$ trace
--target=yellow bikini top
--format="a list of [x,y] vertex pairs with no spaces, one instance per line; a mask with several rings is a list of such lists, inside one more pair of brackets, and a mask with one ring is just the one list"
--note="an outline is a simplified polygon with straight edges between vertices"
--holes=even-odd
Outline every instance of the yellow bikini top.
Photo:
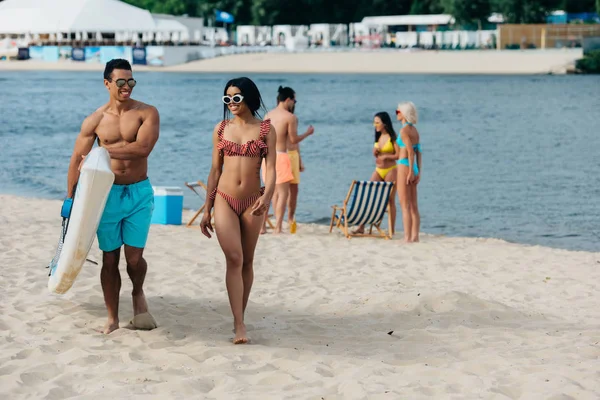
[[[395,153],[394,146],[391,140],[389,140],[383,147],[381,150],[381,153],[389,153],[391,154]],[[374,144],[374,147],[379,147],[379,145],[376,141]]]

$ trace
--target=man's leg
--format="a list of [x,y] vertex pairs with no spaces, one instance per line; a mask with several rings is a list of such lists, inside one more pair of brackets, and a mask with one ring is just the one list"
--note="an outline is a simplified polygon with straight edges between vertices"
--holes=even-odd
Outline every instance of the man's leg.
[[298,195],[298,189],[300,181],[300,159],[298,151],[289,151],[288,154],[290,161],[291,170],[293,178],[290,182],[290,186],[288,204],[288,221],[291,225],[295,218],[295,214]]
[[127,272],[133,284],[132,296],[134,317],[148,312],[148,308],[143,289],[143,285],[147,270],[147,264],[143,256],[144,248],[138,248],[125,245],[125,256],[127,263]]
[[131,188],[131,197],[125,197],[135,205],[131,208],[134,210],[123,222],[123,241],[125,245],[125,255],[127,263],[127,271],[133,285],[132,297],[134,317],[131,323],[134,328],[150,330],[157,327],[153,317],[149,314],[143,286],[147,270],[147,264],[143,256],[144,249],[146,244],[150,227],[154,203],[153,191],[149,181],[144,181],[137,184]]
[[287,202],[289,197],[290,183],[286,181],[285,183],[277,184],[276,186],[277,198],[277,202],[275,208],[275,214],[276,220],[275,233],[282,233],[282,226],[283,218],[285,214]]
[[121,234],[122,228],[120,204],[119,199],[119,188],[113,186],[106,203],[104,211],[98,227],[97,234],[99,248],[103,251],[103,259],[100,277],[106,307],[108,314],[108,319],[104,327],[103,332],[108,334],[119,328],[119,319],[118,315],[119,297],[121,285],[121,279],[119,269],[120,254],[123,243]]
[[299,185],[297,184],[291,183],[290,185],[288,205],[288,220],[290,224],[295,220],[295,214],[297,202]]
[[108,313],[108,319],[105,326],[104,325],[103,333],[108,334],[119,328],[118,308],[119,304],[119,297],[121,285],[121,279],[119,270],[120,250],[121,252],[120,246],[118,249],[108,252],[103,252],[103,263],[101,271],[101,282],[105,303]]

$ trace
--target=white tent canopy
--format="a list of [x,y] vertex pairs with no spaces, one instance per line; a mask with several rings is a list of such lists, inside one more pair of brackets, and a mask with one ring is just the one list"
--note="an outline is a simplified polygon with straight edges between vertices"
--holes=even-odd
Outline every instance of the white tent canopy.
[[188,17],[163,14],[152,14],[157,27],[157,31],[163,31],[167,30],[173,33],[173,36],[182,41],[194,41],[199,42],[202,38],[202,34],[204,30],[204,22],[203,18]]
[[6,0],[0,3],[0,34],[49,34],[75,32],[91,32],[114,33],[127,31],[132,32],[147,32],[156,30],[156,25],[149,11],[138,8],[117,0]]
[[163,34],[167,39],[171,34],[175,34],[176,38],[172,38],[177,40],[180,39],[185,40],[189,40],[188,30],[187,27],[176,20],[170,19],[156,18],[153,16],[156,26],[155,32]]
[[394,26],[407,25],[411,26],[420,25],[446,25],[454,23],[454,19],[451,15],[443,14],[437,14],[433,15],[409,15],[387,16],[383,16],[363,17],[362,23],[368,26]]

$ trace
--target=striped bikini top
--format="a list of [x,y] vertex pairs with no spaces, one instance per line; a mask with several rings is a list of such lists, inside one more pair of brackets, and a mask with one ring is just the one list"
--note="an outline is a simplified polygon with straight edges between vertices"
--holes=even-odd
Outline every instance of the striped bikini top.
[[228,120],[223,120],[220,125],[218,132],[219,141],[216,148],[219,150],[221,156],[231,156],[255,157],[266,158],[268,147],[265,139],[270,130],[270,120],[268,119],[261,122],[260,129],[259,138],[251,140],[243,144],[236,143],[223,138],[223,133],[225,128],[229,122]]

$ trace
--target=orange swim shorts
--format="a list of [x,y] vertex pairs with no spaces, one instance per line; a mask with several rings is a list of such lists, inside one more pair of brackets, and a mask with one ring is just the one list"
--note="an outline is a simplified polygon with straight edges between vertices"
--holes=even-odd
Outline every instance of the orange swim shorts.
[[[291,162],[287,152],[277,152],[276,161],[276,184],[281,184],[290,182],[294,180],[294,176],[292,170]],[[263,182],[266,182],[266,164],[264,158],[262,162],[261,173]]]

